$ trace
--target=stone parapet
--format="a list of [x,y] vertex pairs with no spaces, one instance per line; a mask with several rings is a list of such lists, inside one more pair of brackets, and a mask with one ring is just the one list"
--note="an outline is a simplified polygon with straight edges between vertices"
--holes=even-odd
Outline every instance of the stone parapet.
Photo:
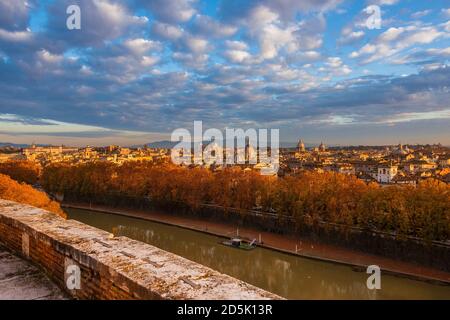
[[7,247],[40,266],[53,281],[75,298],[80,299],[238,299],[281,299],[281,297],[219,272],[148,244],[125,237],[115,237],[109,233],[74,220],[66,220],[42,209],[0,199],[0,241]]

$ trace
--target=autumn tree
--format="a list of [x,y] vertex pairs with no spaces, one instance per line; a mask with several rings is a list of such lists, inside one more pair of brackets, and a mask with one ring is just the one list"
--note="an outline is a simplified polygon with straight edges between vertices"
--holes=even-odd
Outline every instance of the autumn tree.
[[357,227],[369,230],[384,231],[400,236],[413,236],[433,240],[447,240],[450,235],[450,185],[431,179],[421,182],[416,188],[411,186],[397,186],[381,187],[375,183],[367,184],[356,177],[332,172],[321,173],[306,171],[297,176],[289,176],[282,178],[263,176],[253,171],[243,170],[238,167],[225,168],[215,173],[203,168],[189,168],[168,164],[159,164],[143,161],[125,163],[121,165],[104,162],[97,162],[77,165],[57,164],[46,167],[41,178],[42,184],[47,191],[54,193],[63,193],[75,201],[90,201],[103,204],[139,205],[145,203],[144,199],[150,199],[152,204],[169,207],[181,205],[190,209],[194,214],[201,205],[210,204],[244,214],[253,209],[269,212],[278,216],[279,221],[293,221],[297,227],[306,226],[325,226],[333,224],[344,227]]
[[24,182],[31,185],[36,184],[39,178],[40,170],[39,166],[33,162],[24,160],[10,160],[0,164],[0,173],[10,176],[13,179],[20,182]]
[[35,189],[31,186],[23,183],[19,183],[8,176],[0,174],[0,198],[3,199],[17,202],[37,207],[54,213],[60,216],[65,218],[66,216],[62,209],[60,207],[59,203],[53,201],[43,192],[39,191]]

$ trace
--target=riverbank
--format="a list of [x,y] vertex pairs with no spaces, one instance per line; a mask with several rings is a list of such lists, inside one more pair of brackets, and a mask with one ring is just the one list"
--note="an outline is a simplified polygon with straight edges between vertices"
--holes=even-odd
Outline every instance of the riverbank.
[[239,236],[251,239],[259,239],[260,237],[263,242],[263,247],[282,252],[307,258],[353,266],[358,271],[365,272],[367,265],[379,265],[383,273],[387,273],[422,281],[450,285],[450,273],[445,272],[431,268],[419,266],[414,264],[395,260],[337,246],[328,245],[290,236],[272,233],[258,230],[246,227],[240,227],[238,230],[235,225],[189,217],[173,215],[160,211],[153,210],[149,211],[125,208],[114,208],[106,206],[72,203],[63,203],[62,207],[82,209],[90,210],[142,219],[167,224],[222,237],[229,237],[235,235],[239,231]]

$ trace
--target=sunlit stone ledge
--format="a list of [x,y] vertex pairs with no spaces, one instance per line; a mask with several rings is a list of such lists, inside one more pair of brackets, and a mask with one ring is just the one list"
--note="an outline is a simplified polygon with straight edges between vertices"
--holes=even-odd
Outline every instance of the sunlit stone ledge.
[[[209,268],[158,248],[126,237],[116,237],[104,231],[73,220],[66,220],[42,209],[0,199],[0,240],[5,246],[42,267],[51,279],[75,298],[86,299],[281,299],[281,297]],[[69,289],[67,283],[74,285],[73,278],[77,273],[70,273],[77,269],[80,270],[80,278],[79,289]]]

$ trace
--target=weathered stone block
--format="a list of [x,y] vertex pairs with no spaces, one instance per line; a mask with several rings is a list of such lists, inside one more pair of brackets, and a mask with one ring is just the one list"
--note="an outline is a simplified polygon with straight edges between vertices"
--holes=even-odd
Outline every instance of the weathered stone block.
[[0,240],[6,247],[27,257],[36,264],[40,265],[57,284],[74,298],[83,299],[281,299],[280,297],[239,280],[153,246],[124,237],[111,238],[109,233],[73,220],[66,220],[41,209],[0,199]]

